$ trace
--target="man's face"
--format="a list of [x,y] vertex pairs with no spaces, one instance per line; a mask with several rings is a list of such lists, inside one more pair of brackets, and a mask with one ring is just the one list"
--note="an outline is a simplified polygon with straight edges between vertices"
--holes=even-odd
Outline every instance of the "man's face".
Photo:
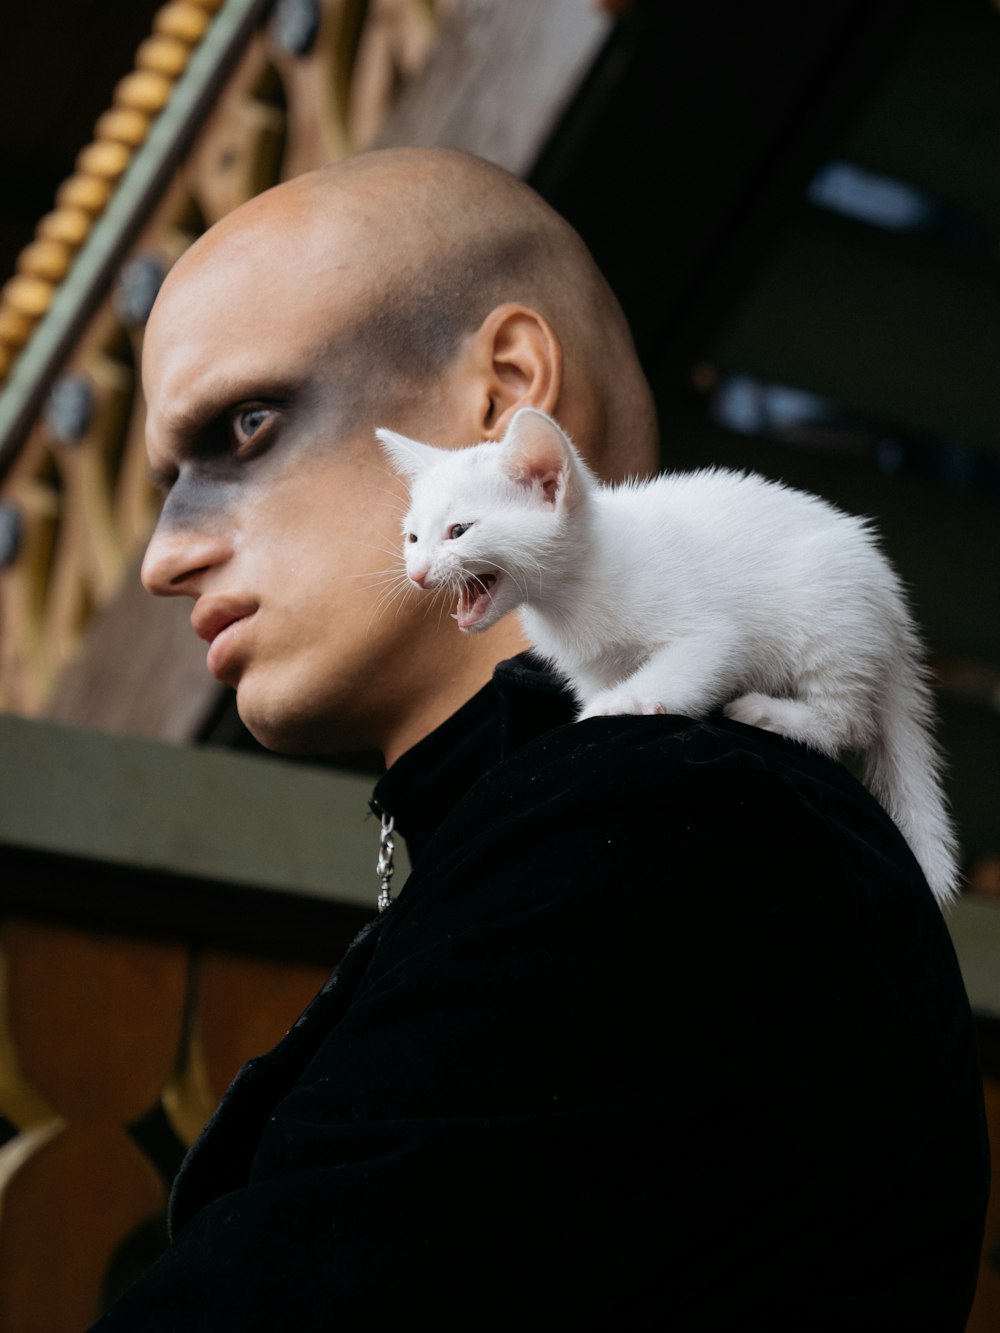
[[[421,651],[421,642],[441,633],[419,595],[394,593],[386,575],[399,575],[400,522],[406,495],[382,460],[372,437],[375,425],[414,427],[414,420],[385,421],[356,411],[357,387],[337,372],[336,336],[363,312],[364,275],[347,250],[336,260],[325,236],[319,257],[308,255],[308,237],[261,225],[192,255],[165,287],[148,328],[143,360],[151,467],[167,488],[166,503],[143,565],[143,582],[153,593],[193,596],[192,626],[210,645],[206,664],[216,678],[237,688],[240,714],[257,737],[271,747],[316,752],[378,746],[404,682],[411,698],[422,689],[421,669],[435,671],[435,656]],[[445,385],[438,406],[443,430],[449,408]]]

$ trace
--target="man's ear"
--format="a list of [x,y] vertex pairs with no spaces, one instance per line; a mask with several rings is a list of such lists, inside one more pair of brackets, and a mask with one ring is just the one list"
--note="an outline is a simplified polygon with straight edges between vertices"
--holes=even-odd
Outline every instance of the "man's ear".
[[480,379],[481,401],[480,405],[481,439],[500,439],[514,415],[520,408],[533,407],[547,413],[554,412],[562,388],[563,354],[559,340],[547,319],[531,307],[508,303],[492,310],[474,335],[476,368]]
[[515,413],[500,445],[503,451],[502,466],[511,479],[535,489],[546,504],[557,507],[562,498],[575,491],[577,461],[570,442],[556,422],[545,414],[533,409],[521,409]]
[[386,428],[376,428],[375,433],[386,456],[396,472],[408,478],[414,478],[439,458],[442,451]]

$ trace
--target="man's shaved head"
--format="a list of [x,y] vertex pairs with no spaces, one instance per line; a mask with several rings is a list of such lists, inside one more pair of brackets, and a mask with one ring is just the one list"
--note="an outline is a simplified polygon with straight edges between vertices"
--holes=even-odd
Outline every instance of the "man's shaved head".
[[[176,278],[186,277],[189,266],[209,264],[220,251],[230,256],[260,240],[312,263],[313,296],[319,308],[328,294],[337,301],[338,317],[325,331],[324,351],[346,392],[341,401],[343,428],[397,407],[402,399],[425,391],[447,367],[461,343],[499,304],[516,302],[537,310],[552,324],[562,344],[573,397],[593,415],[586,430],[566,419],[567,429],[593,437],[592,460],[613,475],[646,471],[656,465],[656,426],[651,397],[637,363],[628,327],[617,301],[577,233],[529,187],[505,169],[470,155],[442,149],[394,149],[370,152],[295,179],[258,197],[216,226],[176,265]],[[335,267],[323,263],[325,223],[335,221],[338,237]],[[357,294],[354,318],[342,319],[344,298]]]

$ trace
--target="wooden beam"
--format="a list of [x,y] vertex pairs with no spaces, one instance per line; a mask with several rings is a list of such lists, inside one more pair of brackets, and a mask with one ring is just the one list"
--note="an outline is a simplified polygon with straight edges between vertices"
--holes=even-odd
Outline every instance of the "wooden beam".
[[485,157],[520,175],[528,172],[610,31],[612,22],[579,0],[507,0],[502,4],[460,4],[443,29],[428,65],[403,93],[378,141],[380,146],[435,146],[456,148]]
[[1000,972],[997,967],[997,959],[1000,955],[1000,906],[988,900],[966,898],[959,901],[948,914],[948,926],[959,960],[971,1006],[976,1015],[1000,1021]]
[[[323,907],[359,910],[366,919],[375,912],[378,828],[367,806],[373,780],[283,760],[125,738],[7,715],[0,717],[0,844],[6,861],[0,896],[7,909],[37,909],[86,917],[92,909],[121,923],[159,923],[172,933],[204,930],[223,918],[226,940],[245,936],[240,904],[262,903],[261,924],[280,930],[281,916],[312,904],[311,921]],[[399,884],[406,874],[405,851],[397,860]],[[109,898],[104,881],[116,890]]]

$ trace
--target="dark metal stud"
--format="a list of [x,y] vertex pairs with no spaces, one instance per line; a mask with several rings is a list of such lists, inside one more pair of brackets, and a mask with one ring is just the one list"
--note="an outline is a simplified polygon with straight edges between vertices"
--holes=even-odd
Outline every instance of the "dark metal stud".
[[290,55],[300,57],[310,52],[316,38],[320,23],[321,13],[319,0],[278,0],[271,22],[271,37],[276,47]]
[[54,443],[63,446],[74,446],[83,438],[91,421],[94,404],[93,390],[88,379],[81,375],[65,375],[56,380],[50,392],[45,409],[45,423]]
[[0,502],[0,568],[9,568],[14,564],[19,553],[23,534],[23,517],[19,507],[9,502]]
[[115,309],[122,320],[129,328],[142,328],[146,323],[166,273],[166,268],[161,259],[153,255],[141,255],[128,260],[120,270],[115,291]]

